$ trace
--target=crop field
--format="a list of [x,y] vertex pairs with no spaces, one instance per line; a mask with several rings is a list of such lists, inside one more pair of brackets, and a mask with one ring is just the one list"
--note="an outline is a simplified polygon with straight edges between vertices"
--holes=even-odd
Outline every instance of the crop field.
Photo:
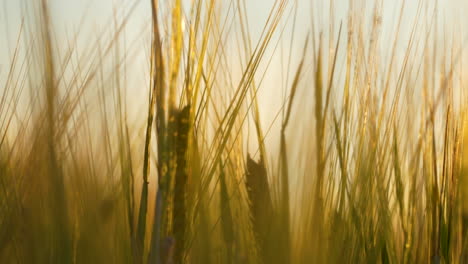
[[135,0],[95,1],[47,0],[0,0],[0,50],[0,263],[135,263],[142,264],[215,263],[384,263],[468,263],[468,86],[466,14],[468,6],[464,1],[410,0]]

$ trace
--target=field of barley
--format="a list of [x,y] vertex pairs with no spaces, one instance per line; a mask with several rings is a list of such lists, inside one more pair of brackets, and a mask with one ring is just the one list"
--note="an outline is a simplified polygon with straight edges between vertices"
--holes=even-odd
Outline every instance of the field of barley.
[[458,0],[127,0],[104,1],[40,0],[0,0],[0,90],[0,263],[133,263],[137,264],[222,263],[282,264],[295,263],[396,263],[468,263],[468,84],[466,15],[468,4]]

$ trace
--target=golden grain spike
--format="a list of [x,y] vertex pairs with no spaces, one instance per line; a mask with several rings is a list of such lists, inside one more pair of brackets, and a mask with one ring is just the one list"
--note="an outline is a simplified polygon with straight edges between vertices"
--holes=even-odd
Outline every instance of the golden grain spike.
[[182,263],[184,251],[184,247],[186,236],[187,217],[186,214],[187,191],[186,187],[188,178],[187,169],[187,160],[188,136],[190,125],[189,121],[190,113],[190,105],[187,105],[181,110],[177,112],[176,119],[177,124],[176,145],[176,168],[174,192],[173,232],[176,240],[175,257],[175,263]]
[[267,177],[266,169],[262,161],[258,162],[254,161],[249,155],[247,159],[246,183],[250,205],[250,210],[255,236],[260,250],[260,254],[265,262],[268,263],[268,257],[271,253],[268,249],[267,244],[269,241],[269,229],[273,214],[273,209]]

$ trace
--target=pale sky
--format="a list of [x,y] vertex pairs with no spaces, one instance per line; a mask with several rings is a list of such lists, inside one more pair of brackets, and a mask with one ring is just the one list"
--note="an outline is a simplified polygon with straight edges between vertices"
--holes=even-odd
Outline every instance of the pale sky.
[[[150,0],[48,0],[51,8],[52,20],[57,34],[65,38],[69,37],[77,30],[80,22],[85,19],[81,31],[94,37],[99,32],[105,32],[114,11],[122,14],[129,10],[129,7],[136,3],[136,8],[129,21],[126,32],[126,36],[129,40],[140,39],[138,46],[148,45],[149,36],[141,36],[141,30],[150,20]],[[34,5],[40,2],[36,0],[0,0],[0,46],[0,62],[1,68],[7,67],[12,50],[18,34],[22,18],[25,11],[31,13]],[[321,23],[324,29],[328,25],[329,5],[332,1],[318,0],[290,0],[291,4],[297,1],[298,7],[295,38],[292,50],[301,50],[302,45],[305,34],[311,30],[311,17],[317,22]],[[401,1],[405,2],[404,12],[407,18],[408,25],[402,29],[410,31],[411,27],[411,22],[416,13],[419,0],[383,0],[382,17],[383,30],[392,30],[397,19],[396,14],[399,8]],[[274,0],[246,0],[250,28],[253,39],[258,36],[262,29]],[[439,19],[450,26],[452,19],[462,25],[468,23],[468,18],[464,18],[464,10],[468,10],[468,1],[458,0],[439,1],[441,15]],[[336,25],[341,21],[346,25],[346,14],[349,0],[335,0],[334,3],[336,12],[335,17]],[[371,16],[372,5],[379,0],[360,0],[367,5],[367,10],[362,10],[364,16]],[[289,50],[291,27],[286,27],[283,49]],[[219,3],[227,7],[229,0],[220,0]],[[0,78],[5,71],[4,69],[0,69]],[[435,2],[435,0],[422,0],[429,2]],[[391,37],[383,32],[382,36]],[[292,24],[292,15],[288,22]],[[281,71],[277,66],[276,70]],[[141,56],[145,56],[142,51]]]

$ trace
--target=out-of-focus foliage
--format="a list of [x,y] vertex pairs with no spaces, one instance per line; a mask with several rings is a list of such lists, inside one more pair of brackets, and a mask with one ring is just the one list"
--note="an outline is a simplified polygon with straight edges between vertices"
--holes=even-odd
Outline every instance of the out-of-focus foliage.
[[[115,19],[115,37],[104,47],[101,40],[90,41],[88,51],[80,53],[72,40],[65,47],[56,42],[46,0],[37,6],[38,26],[24,24],[7,74],[2,74],[0,103],[0,263],[414,263],[467,263],[468,258],[468,126],[462,69],[457,56],[463,56],[455,42],[437,48],[437,21],[429,23],[419,15],[434,11],[421,4],[408,39],[400,38],[401,19],[396,21],[391,43],[383,43],[380,18],[382,6],[375,4],[370,22],[358,12],[360,5],[351,0],[347,23],[332,23],[323,28],[317,22],[305,42],[297,64],[288,61],[286,92],[282,109],[261,109],[257,96],[258,89],[270,89],[261,82],[278,44],[284,39],[284,25],[290,25],[298,8],[295,1],[275,0],[261,37],[252,39],[243,0],[232,1],[226,6],[215,0],[196,0],[189,3],[177,1],[151,1],[152,15],[146,102],[127,101],[126,94],[132,91],[125,79],[127,50],[120,45],[119,38],[128,18]],[[238,30],[236,46],[242,70],[239,78],[232,78],[235,71],[228,58],[233,56],[231,26]],[[262,110],[277,113],[273,127],[262,127]],[[146,111],[135,117],[128,117],[128,104],[144,105]],[[278,149],[265,143],[271,128],[279,134]],[[389,57],[380,57],[382,50],[390,50]],[[403,44],[404,53],[395,52]]]

